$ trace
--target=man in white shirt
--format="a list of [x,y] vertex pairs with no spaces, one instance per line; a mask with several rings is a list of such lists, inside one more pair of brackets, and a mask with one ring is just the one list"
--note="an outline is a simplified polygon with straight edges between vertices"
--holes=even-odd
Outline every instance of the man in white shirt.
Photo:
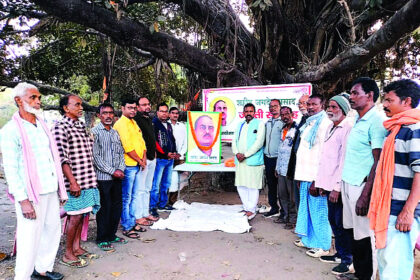
[[[185,162],[185,154],[187,150],[187,130],[185,124],[178,121],[179,115],[179,111],[177,107],[171,107],[169,111],[169,121],[172,125],[174,138],[176,143],[177,157],[175,158],[174,167]],[[169,191],[169,204],[172,205],[176,202],[177,198],[178,185],[179,177],[181,177],[181,183],[184,176],[185,178],[184,172],[180,172],[173,170],[172,175],[171,185]]]

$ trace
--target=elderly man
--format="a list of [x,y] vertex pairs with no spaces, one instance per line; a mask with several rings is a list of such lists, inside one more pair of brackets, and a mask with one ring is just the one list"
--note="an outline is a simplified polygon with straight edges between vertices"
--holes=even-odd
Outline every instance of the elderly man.
[[213,149],[211,146],[215,138],[216,128],[211,117],[207,115],[202,115],[196,119],[194,126],[194,132],[196,136],[198,147],[187,153],[190,161],[198,161],[196,162],[204,161],[218,163],[220,155],[219,154],[219,149]]
[[[179,115],[179,111],[177,107],[171,107],[169,110],[169,121],[173,128],[173,134],[176,141],[176,145],[177,153],[176,158],[175,156],[174,166],[178,165],[184,162],[185,156],[187,149],[187,130],[185,124],[178,121]],[[169,191],[169,204],[173,205],[177,200],[179,176],[183,176],[183,172],[173,171],[172,176],[171,185]]]
[[332,256],[321,256],[320,261],[330,263],[338,263],[338,265],[332,269],[332,273],[337,275],[349,272],[349,268],[352,263],[351,244],[352,238],[348,230],[344,230],[343,225],[343,204],[340,196],[341,188],[341,176],[343,167],[347,138],[353,125],[353,123],[346,117],[350,109],[350,104],[348,100],[348,94],[345,93],[337,95],[330,99],[327,108],[327,113],[328,117],[332,122],[328,128],[324,144],[322,149],[318,172],[315,182],[315,186],[320,189],[322,195],[326,195],[328,199],[328,219],[335,237],[335,246],[337,253]]
[[67,200],[60,160],[55,140],[45,124],[40,117],[41,95],[36,87],[27,83],[19,83],[13,90],[14,100],[19,109],[1,131],[1,146],[4,169],[8,186],[8,193],[15,203],[17,223],[17,253],[15,271],[15,280],[27,280],[31,278],[31,274],[49,279],[62,279],[63,275],[57,272],[53,272],[54,263],[60,241],[61,226],[60,228],[59,199],[63,202]]
[[384,122],[385,128],[390,132],[384,144],[376,172],[369,211],[370,226],[375,232],[380,280],[403,279],[410,279],[414,263],[413,251],[420,229],[420,112],[417,108],[420,97],[420,86],[413,81],[405,79],[393,82],[384,88],[385,95],[383,103],[385,114],[391,118]]
[[284,124],[281,133],[281,137],[278,149],[278,154],[275,172],[275,175],[278,179],[278,192],[281,203],[284,207],[284,213],[285,229],[293,229],[296,223],[296,211],[294,194],[293,181],[286,177],[288,165],[291,153],[294,138],[296,134],[297,124],[293,120],[293,112],[291,108],[285,106],[280,109],[280,115],[281,119]]
[[[368,212],[371,193],[377,165],[387,130],[383,126],[383,118],[375,107],[375,103],[379,96],[379,90],[374,80],[366,77],[362,77],[355,80],[352,84],[350,95],[350,106],[357,111],[358,116],[354,125],[347,139],[346,151],[342,176],[341,196],[343,203],[343,225],[345,229],[350,229],[352,233],[352,247],[353,261],[356,278],[364,280],[375,279],[376,273],[376,251],[374,247],[374,236],[369,227],[369,220],[366,216]],[[342,274],[339,279],[350,279],[354,276],[350,274]]]
[[227,122],[227,109],[228,109],[225,101],[221,100],[218,100],[214,105],[213,111],[216,112],[221,112],[222,114],[222,126],[226,126]]
[[235,132],[232,143],[232,150],[235,155],[236,168],[235,181],[235,186],[236,186],[243,205],[243,209],[249,220],[253,219],[256,214],[256,208],[259,197],[259,191],[262,187],[262,181],[264,165],[263,156],[263,147],[265,132],[264,122],[254,118],[255,112],[255,106],[249,103],[244,106],[244,111],[245,121],[241,122]]
[[[269,212],[263,214],[267,218],[279,214],[279,205],[282,202],[278,200],[277,183],[277,179],[274,173],[276,165],[277,160],[279,143],[281,138],[280,132],[281,132],[283,126],[283,122],[281,121],[280,114],[281,104],[279,99],[273,99],[269,104],[269,110],[271,114],[271,118],[266,122],[265,127],[265,137],[264,158],[265,172],[267,181],[268,189],[268,201],[271,208]],[[280,205],[280,215],[277,222],[284,223],[284,207]]]
[[294,180],[295,171],[296,163],[296,156],[297,152],[300,142],[300,128],[305,124],[308,117],[309,117],[307,109],[307,101],[310,95],[302,95],[298,101],[298,108],[302,115],[302,117],[298,125],[296,132],[293,143],[292,150],[287,171],[287,177],[291,180],[293,180],[294,191],[296,207],[299,208],[299,202],[300,198],[299,187],[300,182],[298,180]]
[[[140,238],[138,232],[143,232],[146,230],[137,223],[137,219],[139,219],[139,210],[144,208],[147,204],[149,198],[145,189],[145,170],[147,169],[146,148],[142,132],[133,118],[136,114],[137,107],[135,101],[130,99],[122,100],[122,117],[115,123],[114,128],[119,134],[125,153],[124,155],[126,167],[124,173],[124,178],[122,184],[122,207],[121,224],[123,231],[123,235],[129,238],[136,239]],[[147,208],[145,213],[148,213]]]
[[295,179],[300,181],[300,203],[296,227],[296,232],[302,239],[295,241],[295,246],[311,248],[305,253],[312,257],[319,257],[327,254],[331,244],[331,229],[328,220],[328,207],[327,198],[319,195],[319,191],[314,184],[319,168],[321,157],[321,153],[324,143],[327,130],[331,123],[323,109],[324,97],[318,94],[312,94],[308,100],[307,105],[309,117],[304,125],[300,128],[301,134],[301,139],[297,155]]
[[167,122],[168,118],[168,106],[166,103],[162,103],[157,106],[157,116],[153,119],[153,123],[156,141],[157,157],[157,161],[150,198],[150,209],[152,216],[159,217],[157,210],[162,211],[170,211],[174,209],[172,206],[168,205],[168,192],[171,182],[174,159],[178,157],[175,141],[171,124]]
[[94,164],[98,182],[98,187],[100,194],[101,207],[96,216],[97,228],[97,236],[96,241],[99,248],[105,251],[114,251],[112,243],[126,244],[127,241],[115,235],[116,234],[120,219],[122,210],[122,180],[124,177],[125,164],[124,159],[124,151],[121,144],[120,138],[117,131],[112,128],[114,116],[114,109],[112,105],[104,103],[99,106],[97,115],[101,122],[92,129],[92,134],[94,135],[93,156]]
[[79,256],[85,256],[89,253],[80,246],[82,226],[83,218],[91,212],[95,214],[99,209],[99,192],[97,189],[97,180],[93,164],[93,151],[92,153],[93,141],[89,136],[83,123],[79,119],[83,114],[82,100],[77,95],[69,95],[61,98],[59,105],[63,118],[55,124],[52,129],[59,151],[69,199],[64,208],[68,216],[66,251],[60,263],[72,267],[82,267],[88,264],[83,263]]
[[152,188],[153,180],[156,164],[156,140],[152,120],[150,117],[151,107],[150,101],[145,97],[140,97],[137,102],[137,109],[138,111],[134,119],[141,130],[146,147],[147,168],[142,169],[140,172],[140,178],[142,179],[140,188],[141,196],[144,197],[141,204],[136,208],[136,223],[145,226],[149,226],[159,219],[149,213],[150,193]]

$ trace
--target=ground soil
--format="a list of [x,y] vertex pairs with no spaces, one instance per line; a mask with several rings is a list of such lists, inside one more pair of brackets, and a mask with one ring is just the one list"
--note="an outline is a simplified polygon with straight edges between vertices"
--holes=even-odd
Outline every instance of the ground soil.
[[[251,232],[242,234],[230,234],[222,232],[176,232],[164,230],[149,230],[141,236],[141,240],[130,240],[128,244],[117,246],[115,252],[107,253],[100,251],[95,244],[95,234],[96,226],[93,216],[90,225],[88,241],[83,244],[86,249],[101,256],[96,260],[92,260],[88,267],[80,269],[72,269],[56,263],[55,269],[65,275],[67,279],[142,279],[146,280],[205,279],[247,280],[270,279],[336,279],[330,272],[333,265],[323,263],[316,259],[306,256],[305,250],[292,245],[297,236],[290,230],[285,230],[282,225],[275,224],[272,219],[258,216],[250,222],[252,228]],[[10,252],[14,240],[15,217],[14,208],[2,190],[0,197],[0,224],[4,226],[0,232],[0,251]],[[184,200],[209,203],[226,204],[240,204],[239,196],[234,192],[211,192],[201,191],[184,195]],[[12,279],[14,270],[14,258],[0,262],[0,279]],[[420,259],[417,255],[416,267],[417,279],[420,279]],[[265,203],[266,198],[263,193],[260,198],[260,202]],[[4,180],[0,180],[0,188],[4,190]],[[180,253],[186,257],[185,261],[180,261]],[[62,254],[63,243],[61,244],[58,259]]]

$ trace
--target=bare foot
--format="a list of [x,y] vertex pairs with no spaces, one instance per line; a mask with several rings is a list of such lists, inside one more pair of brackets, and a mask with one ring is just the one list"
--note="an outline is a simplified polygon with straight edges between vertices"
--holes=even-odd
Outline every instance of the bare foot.
[[62,259],[64,262],[75,261],[79,259],[76,255],[72,254],[68,254],[67,252],[63,255]]
[[87,252],[87,251],[80,247],[77,249],[73,249],[73,252],[75,256],[80,256]]

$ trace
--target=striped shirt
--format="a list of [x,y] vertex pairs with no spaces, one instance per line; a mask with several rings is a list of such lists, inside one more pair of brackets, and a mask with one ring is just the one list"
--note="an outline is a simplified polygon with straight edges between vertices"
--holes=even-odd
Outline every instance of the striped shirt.
[[117,170],[124,171],[125,167],[124,156],[124,151],[117,131],[113,129],[107,130],[101,122],[92,129],[92,134],[94,135],[93,154],[93,160],[96,173],[98,180],[112,180],[112,174]]
[[[52,134],[54,135],[57,145],[61,160],[61,164],[67,164],[70,166],[72,173],[81,189],[87,189],[97,187],[96,176],[93,165],[93,156],[92,149],[93,141],[89,136],[83,123],[77,120],[77,121],[71,119],[66,116],[64,116],[62,120],[58,121],[52,128]],[[64,176],[67,191],[69,191],[70,184],[66,176]]]
[[[420,123],[402,126],[396,137],[395,144],[395,168],[391,204],[391,215],[398,216],[405,204],[412,188],[414,172],[420,172]],[[414,214],[415,218],[420,217],[420,204],[418,204],[415,210]]]
[[[23,158],[23,150],[21,136],[15,121],[11,119],[3,128],[0,135],[4,169],[8,185],[8,192],[13,195],[16,201],[21,201],[28,198],[26,190],[27,190]],[[56,192],[58,188],[58,181],[56,173],[56,168],[50,148],[49,139],[42,126],[37,120],[37,126],[25,120],[22,119],[23,127],[30,141],[30,147],[34,155],[34,159],[36,163],[37,170],[40,181],[41,189],[39,194],[46,194]]]

